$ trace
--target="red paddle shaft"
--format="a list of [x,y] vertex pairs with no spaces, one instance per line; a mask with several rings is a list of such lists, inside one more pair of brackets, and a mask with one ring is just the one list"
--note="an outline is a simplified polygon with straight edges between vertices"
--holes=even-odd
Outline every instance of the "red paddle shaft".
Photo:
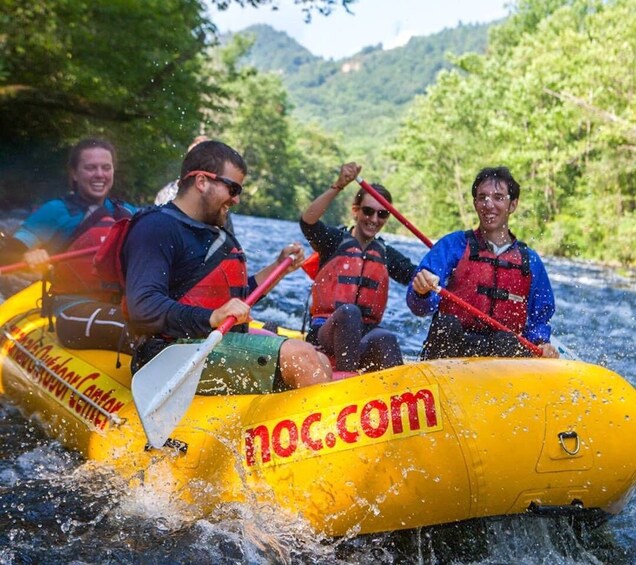
[[475,316],[496,329],[514,334],[521,344],[523,345],[533,353],[539,357],[543,355],[543,350],[522,336],[513,332],[508,328],[493,318],[479,310],[444,288],[438,287],[438,289],[434,289],[434,291],[439,293],[443,297],[454,302],[461,307],[465,309]]
[[[294,261],[294,256],[290,255],[283,260],[256,288],[244,301],[250,306],[253,306],[271,287],[278,278],[285,273],[285,272]],[[236,323],[236,318],[233,316],[228,316],[216,329],[223,334],[227,333]]]
[[[96,253],[100,246],[95,246],[54,255],[49,258],[50,263],[56,263],[65,260]],[[0,274],[6,274],[12,272],[21,270],[29,267],[28,262],[20,262],[14,264],[0,267]]]
[[357,177],[357,181],[363,189],[388,210],[390,211],[393,216],[397,219],[417,237],[422,241],[430,248],[433,246],[433,243],[394,207],[368,183],[360,177]]
[[[541,348],[537,346],[522,336],[514,332],[493,318],[482,312],[446,289],[433,289],[443,297],[455,303],[492,327],[506,332],[513,333],[519,341],[524,346],[537,356],[542,356],[543,352]],[[357,181],[364,190],[387,209],[406,227],[417,237],[430,248],[433,246],[432,242],[399,212],[383,197],[370,185],[360,177],[357,177]]]

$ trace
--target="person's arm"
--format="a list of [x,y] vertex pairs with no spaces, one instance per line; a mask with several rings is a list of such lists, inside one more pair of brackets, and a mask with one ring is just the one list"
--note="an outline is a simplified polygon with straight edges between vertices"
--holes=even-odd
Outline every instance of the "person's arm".
[[321,265],[333,255],[342,241],[343,235],[343,229],[333,226],[329,226],[320,221],[313,224],[306,224],[301,217],[300,224],[300,229],[314,251],[318,252],[321,261]]
[[551,330],[550,321],[555,312],[555,302],[552,287],[545,267],[539,256],[533,250],[529,249],[532,280],[528,300],[527,319],[523,334],[528,340],[542,347],[545,357],[558,357],[558,352],[550,343]]
[[55,199],[45,203],[33,213],[29,215],[8,240],[2,251],[0,261],[4,264],[25,261],[33,270],[49,264],[49,252],[55,253],[59,251],[61,244],[67,241],[81,220],[81,214],[70,215],[67,207],[62,199]]
[[309,205],[302,215],[302,220],[306,223],[311,225],[319,221],[328,208],[342,190],[358,176],[362,168],[354,162],[341,165],[340,172],[337,181],[333,184],[313,201]]
[[[14,233],[13,238],[23,243],[27,249],[33,249],[46,246],[54,240],[67,241],[80,223],[84,214],[80,212],[71,216],[67,207],[62,199],[55,199],[45,203],[39,208],[27,217]],[[48,249],[54,253],[59,249]]]
[[304,251],[300,243],[294,242],[283,248],[275,261],[255,274],[253,278],[256,285],[260,285],[272,271],[290,255],[294,255],[294,260],[292,264],[283,275],[280,276],[273,284],[274,285],[287,274],[296,270],[301,266],[304,259]]
[[417,271],[417,266],[411,260],[396,249],[388,245],[386,246],[387,260],[387,267],[389,275],[392,279],[404,285],[407,285],[411,282]]
[[409,285],[406,299],[407,305],[412,312],[418,316],[430,315],[437,311],[440,300],[439,295],[430,289],[438,285],[444,288],[448,283],[450,276],[464,253],[467,238],[463,232],[454,232],[440,239],[423,258],[418,267],[416,275]]
[[183,242],[176,224],[163,218],[153,218],[158,214],[151,214],[139,220],[131,229],[123,249],[122,256],[125,268],[126,290],[126,299],[131,323],[136,333],[153,335],[163,334],[176,338],[205,338],[211,331],[210,319],[212,311],[205,308],[182,305],[169,296],[170,282],[182,274],[175,270],[187,255],[183,249]]

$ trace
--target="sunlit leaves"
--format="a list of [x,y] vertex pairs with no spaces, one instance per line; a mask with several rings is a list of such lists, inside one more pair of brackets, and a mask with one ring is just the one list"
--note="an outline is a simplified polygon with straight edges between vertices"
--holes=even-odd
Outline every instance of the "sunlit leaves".
[[[625,219],[632,219],[636,205],[636,168],[634,157],[636,142],[635,105],[636,81],[636,5],[634,0],[598,1],[525,0],[518,3],[517,14],[493,32],[488,56],[465,56],[458,61],[459,69],[439,76],[435,86],[414,107],[399,136],[398,146],[391,152],[397,163],[396,181],[407,182],[406,191],[413,196],[412,212],[433,234],[465,227],[464,217],[467,201],[454,190],[459,178],[466,195],[473,177],[482,166],[507,164],[522,185],[521,203],[513,221],[513,230],[539,248],[558,254],[634,262],[634,254],[626,251],[625,239],[634,234]],[[417,179],[419,191],[413,192],[413,179]]]

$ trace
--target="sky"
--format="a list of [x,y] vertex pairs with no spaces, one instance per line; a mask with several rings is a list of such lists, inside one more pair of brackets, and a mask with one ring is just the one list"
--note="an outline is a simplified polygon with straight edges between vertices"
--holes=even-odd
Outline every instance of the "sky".
[[273,0],[280,8],[272,11],[271,6],[263,6],[257,9],[249,7],[242,8],[233,2],[229,9],[221,12],[214,5],[209,12],[220,33],[236,32],[256,23],[263,23],[286,33],[315,55],[338,60],[356,54],[364,47],[381,43],[385,50],[406,44],[411,36],[425,36],[460,24],[489,22],[507,16],[509,0],[359,0],[349,8],[353,14],[346,12],[341,6],[337,6],[331,15],[325,17],[315,12],[310,23],[305,23],[301,6],[294,4],[293,0]]

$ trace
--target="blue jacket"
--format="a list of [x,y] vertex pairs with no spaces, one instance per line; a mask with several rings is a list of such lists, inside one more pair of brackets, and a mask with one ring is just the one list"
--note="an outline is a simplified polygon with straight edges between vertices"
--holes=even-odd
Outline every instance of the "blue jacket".
[[[29,216],[25,220],[12,237],[22,243],[28,249],[43,247],[51,254],[59,252],[66,248],[70,244],[74,233],[89,211],[90,204],[74,194],[63,198],[57,198],[46,202]],[[107,198],[104,203],[104,207],[114,213],[117,205],[122,206],[132,213],[136,211],[135,207],[130,204],[120,201]]]
[[[522,335],[533,343],[546,343],[550,341],[551,330],[549,322],[555,311],[555,303],[552,288],[545,268],[538,254],[528,247],[532,281],[528,301],[527,321]],[[439,277],[441,286],[445,288],[454,270],[465,251],[467,244],[466,234],[462,230],[447,235],[440,239],[424,257],[418,268],[418,272],[425,268]],[[406,301],[408,306],[415,315],[422,316],[434,314],[438,309],[440,297],[437,293],[431,292],[425,295],[421,295],[415,292],[411,281],[408,288]]]

